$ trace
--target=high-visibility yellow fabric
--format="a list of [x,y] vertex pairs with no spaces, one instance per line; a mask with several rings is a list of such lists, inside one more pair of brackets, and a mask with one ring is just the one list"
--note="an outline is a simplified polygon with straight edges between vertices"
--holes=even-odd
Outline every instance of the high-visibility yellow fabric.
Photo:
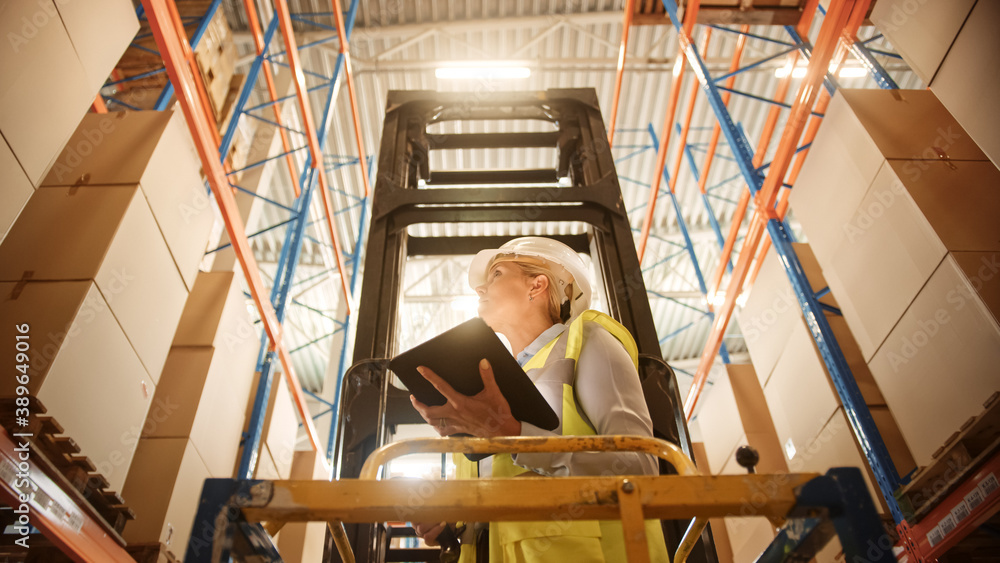
[[[550,519],[543,521],[519,522],[490,522],[490,561],[508,563],[536,563],[548,562],[596,563],[625,561],[623,529],[620,520],[604,521],[571,520],[572,514],[555,512]],[[524,367],[525,371],[549,366],[564,359],[572,359],[565,369],[574,369],[583,345],[583,329],[585,323],[597,323],[614,336],[623,346],[637,367],[638,351],[633,338],[622,325],[604,313],[588,310],[577,317],[560,336],[547,343]],[[562,435],[595,435],[596,433],[579,409],[572,384],[563,384],[561,423]],[[647,520],[646,531],[651,560],[655,563],[669,563],[669,556],[658,520]],[[499,454],[492,457],[492,476],[496,478],[515,477],[531,478],[535,473],[514,464],[510,454]],[[461,563],[471,563],[475,560],[473,546],[463,546]],[[456,457],[456,465],[477,467],[462,456]],[[467,468],[458,470],[464,475],[472,474]]]

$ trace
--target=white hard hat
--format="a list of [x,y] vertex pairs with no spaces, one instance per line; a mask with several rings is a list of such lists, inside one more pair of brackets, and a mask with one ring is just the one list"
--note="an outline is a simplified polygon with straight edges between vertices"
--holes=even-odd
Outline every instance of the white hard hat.
[[487,269],[495,256],[521,256],[538,258],[550,264],[563,303],[571,297],[565,296],[564,288],[572,283],[572,302],[570,308],[571,318],[590,308],[591,296],[591,286],[587,269],[583,261],[573,249],[563,243],[544,237],[520,237],[507,242],[498,249],[481,250],[473,259],[469,271],[469,285],[474,289],[484,284],[488,273]]

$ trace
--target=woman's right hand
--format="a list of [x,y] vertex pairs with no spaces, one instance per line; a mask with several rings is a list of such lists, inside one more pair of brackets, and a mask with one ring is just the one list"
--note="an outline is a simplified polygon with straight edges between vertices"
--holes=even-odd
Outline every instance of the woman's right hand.
[[437,538],[444,530],[448,524],[444,522],[430,523],[422,522],[424,523],[413,523],[413,527],[417,536],[423,539],[428,546],[438,546]]

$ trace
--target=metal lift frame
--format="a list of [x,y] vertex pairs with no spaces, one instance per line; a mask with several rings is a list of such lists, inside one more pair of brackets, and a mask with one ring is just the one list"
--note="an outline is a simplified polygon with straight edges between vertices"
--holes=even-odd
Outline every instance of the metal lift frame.
[[[709,517],[760,515],[780,524],[783,529],[760,557],[768,563],[811,560],[834,535],[838,536],[847,559],[886,563],[896,560],[890,549],[873,553],[872,546],[878,546],[884,532],[859,468],[831,469],[826,475],[806,474],[702,476],[677,446],[661,440],[634,436],[557,437],[553,438],[523,437],[493,438],[440,438],[405,440],[377,449],[365,463],[358,477],[331,482],[209,479],[206,483],[185,560],[191,563],[220,563],[232,560],[282,561],[270,538],[288,522],[326,521],[342,560],[352,563],[358,559],[344,529],[343,522],[381,522],[400,519],[420,521],[502,521],[517,520],[622,519],[627,558],[630,563],[649,562],[643,522],[645,518],[694,518],[672,560],[684,563]],[[454,480],[377,480],[381,466],[392,458],[410,453],[437,452],[609,451],[639,451],[655,455],[675,467],[678,475],[644,476],[555,477]],[[428,554],[407,550],[404,561]]]
[[[566,89],[541,92],[469,95],[426,92],[391,92],[388,100],[376,184],[354,354],[354,364],[343,382],[336,465],[340,478],[356,477],[365,458],[385,441],[387,427],[402,422],[422,422],[402,391],[389,386],[384,360],[394,353],[401,279],[406,256],[470,254],[500,244],[511,237],[409,237],[407,227],[416,223],[577,221],[590,224],[588,235],[557,237],[578,251],[589,253],[601,269],[609,311],[635,335],[640,353],[640,376],[647,384],[647,398],[658,434],[691,450],[673,372],[662,360],[639,266],[600,110],[593,90]],[[430,171],[428,159],[429,150],[459,148],[557,147],[559,156],[558,169],[522,171]],[[559,130],[545,133],[450,134],[427,135],[427,125],[439,121],[467,119],[533,119],[554,122]],[[347,534],[363,561],[379,561],[380,532],[368,526],[351,526]],[[550,183],[553,187],[461,187],[433,189],[445,184],[515,184]],[[554,187],[558,178],[571,178],[570,187]],[[668,536],[678,542],[683,529],[669,529]]]

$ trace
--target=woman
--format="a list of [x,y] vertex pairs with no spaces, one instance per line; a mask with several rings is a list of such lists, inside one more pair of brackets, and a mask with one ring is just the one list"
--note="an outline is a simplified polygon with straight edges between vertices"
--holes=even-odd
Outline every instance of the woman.
[[[591,293],[586,267],[575,251],[557,241],[539,237],[524,237],[508,242],[498,249],[481,251],[473,260],[468,276],[479,297],[479,315],[492,329],[506,337],[517,360],[561,419],[560,426],[551,432],[515,419],[495,382],[491,368],[485,360],[479,366],[485,389],[475,396],[460,395],[428,368],[417,368],[448,400],[444,405],[430,407],[410,396],[415,409],[443,436],[464,433],[479,437],[586,435],[652,435],[652,426],[636,369],[637,347],[626,329],[605,314],[588,310]],[[572,561],[576,563],[625,560],[620,521],[572,521],[557,519],[547,522],[506,522],[490,524],[490,562]],[[654,475],[658,473],[656,459],[646,454],[625,452],[499,454],[478,463],[478,476],[507,477],[521,476]],[[658,522],[648,521],[647,536],[653,561],[669,561]],[[431,545],[444,528],[444,524],[416,524],[416,532]]]

